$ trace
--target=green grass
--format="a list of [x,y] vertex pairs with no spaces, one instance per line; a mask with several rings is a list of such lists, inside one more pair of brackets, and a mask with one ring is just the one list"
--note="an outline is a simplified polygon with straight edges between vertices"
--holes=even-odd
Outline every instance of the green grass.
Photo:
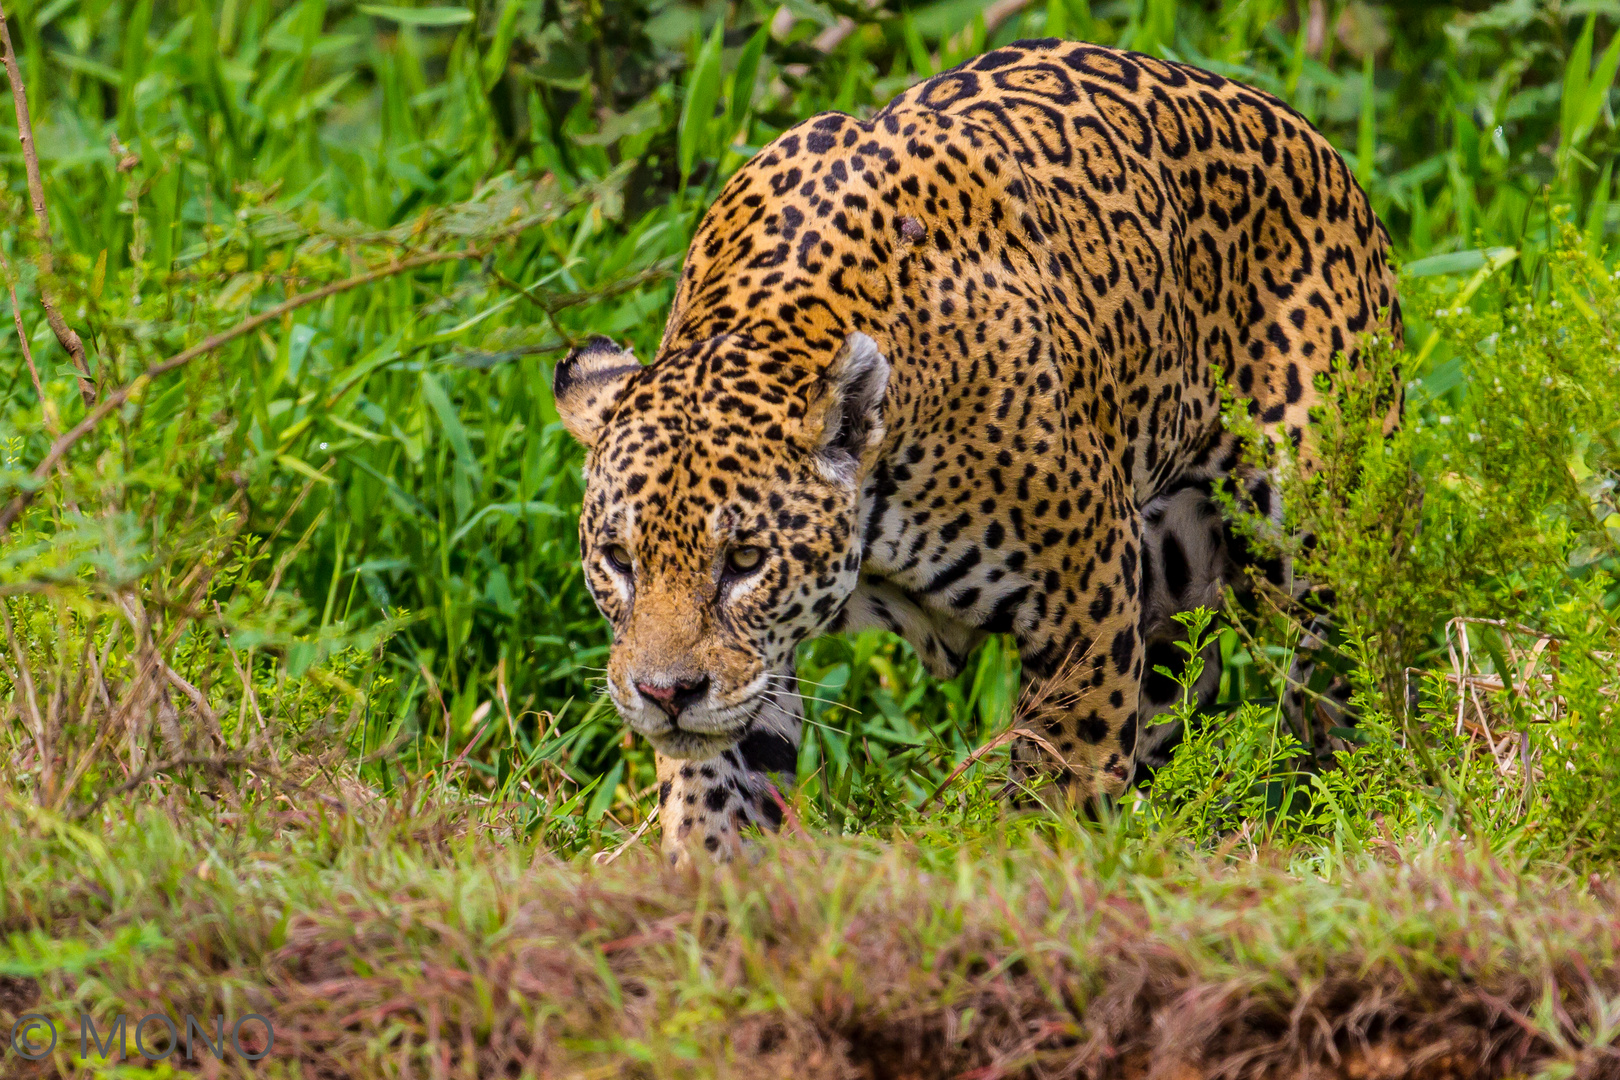
[[[469,828],[460,807],[330,809],[311,802],[296,815],[238,814],[221,823],[145,809],[96,836],[42,832],[14,810],[3,811],[9,867],[0,898],[17,931],[0,952],[0,991],[38,980],[13,1010],[41,1011],[72,1036],[55,1064],[75,1069],[79,1012],[90,1012],[104,1036],[119,1015],[267,1016],[275,1028],[275,1054],[256,1066],[226,1054],[227,1076],[821,1076],[1132,1075],[1149,1065],[1200,1076],[1331,1063],[1402,1062],[1451,1055],[1460,1075],[1603,1075],[1613,1066],[1620,988],[1620,927],[1611,896],[1562,877],[1520,878],[1469,845],[1392,841],[1381,858],[1355,858],[1325,876],[1273,859],[1222,864],[1120,829],[1043,828],[1038,836],[922,829],[913,841],[890,844],[783,840],[747,871],[697,879],[667,873],[648,852],[585,875],[534,845]],[[152,1022],[148,1048],[162,1046],[161,1024]]]
[[[963,0],[915,6],[518,2],[401,9],[301,0],[59,2],[8,7],[45,176],[56,273],[43,277],[10,109],[0,109],[0,236],[39,384],[10,328],[0,336],[0,500],[32,499],[1,542],[0,931],[0,968],[53,1008],[265,1004],[297,1059],[358,1075],[414,1075],[446,1053],[458,1069],[548,1049],[535,1074],[696,1073],[719,1051],[740,1075],[865,1065],[880,1074],[1091,1070],[1147,1051],[1154,1017],[1186,1019],[1164,1051],[1296,1063],[1370,1041],[1420,1038],[1426,1015],[1491,1042],[1504,1069],[1596,1069],[1615,1016],[1615,937],[1603,884],[1620,846],[1620,751],[1615,717],[1620,555],[1620,305],[1614,275],[1617,19],[1610,7],[1531,0],[1451,5],[1277,0],[1051,0],[992,24]],[[1341,599],[1338,667],[1358,680],[1362,719],[1331,773],[1305,773],[1272,705],[1299,627],[1263,597],[1220,622],[1221,710],[1146,798],[1097,832],[1003,809],[1005,750],[969,757],[1014,721],[1017,653],[992,639],[956,681],[931,681],[902,642],[880,634],[811,643],[800,658],[810,700],[792,834],[730,877],[655,881],[638,842],[611,869],[587,871],[588,857],[625,842],[653,807],[652,763],[597,692],[608,639],[578,572],[579,457],[548,396],[550,367],[575,340],[605,332],[652,356],[687,237],[726,177],[778,132],[822,108],[869,111],[915,80],[998,44],[1050,32],[1194,62],[1277,93],[1322,126],[1367,187],[1402,256],[1407,351],[1375,350],[1377,372],[1405,387],[1405,425],[1391,441],[1371,437],[1376,397],[1347,387],[1321,419],[1330,468],[1290,485],[1289,514],[1325,539],[1309,566]],[[124,386],[129,398],[42,471],[52,441],[86,416],[76,377],[39,308],[43,289],[85,340],[101,401]],[[150,366],[323,286],[335,289],[148,381]],[[0,1020],[16,1012],[18,985],[0,982]]]

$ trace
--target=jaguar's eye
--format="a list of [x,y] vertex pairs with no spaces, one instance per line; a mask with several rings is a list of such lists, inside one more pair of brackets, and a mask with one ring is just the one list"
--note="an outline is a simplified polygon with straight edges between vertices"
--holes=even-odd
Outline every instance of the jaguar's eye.
[[729,552],[726,560],[727,568],[734,573],[741,574],[750,572],[758,568],[763,560],[763,552],[759,547],[738,547]]
[[608,560],[615,569],[624,573],[630,573],[632,566],[632,557],[630,553],[624,546],[615,544],[605,548],[605,553]]

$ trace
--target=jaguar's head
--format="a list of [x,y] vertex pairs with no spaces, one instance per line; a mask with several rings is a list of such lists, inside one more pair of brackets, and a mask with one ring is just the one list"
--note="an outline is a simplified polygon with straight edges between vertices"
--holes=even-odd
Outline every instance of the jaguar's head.
[[553,394],[563,423],[587,448],[580,542],[586,580],[615,634],[607,672],[607,688],[623,719],[668,757],[709,758],[746,735],[767,704],[795,694],[791,676],[795,646],[828,627],[857,585],[862,552],[858,523],[860,487],[883,436],[883,403],[890,367],[871,338],[856,333],[820,368],[785,362],[749,339],[726,334],[665,355],[648,367],[603,337],[569,355],[555,370]]

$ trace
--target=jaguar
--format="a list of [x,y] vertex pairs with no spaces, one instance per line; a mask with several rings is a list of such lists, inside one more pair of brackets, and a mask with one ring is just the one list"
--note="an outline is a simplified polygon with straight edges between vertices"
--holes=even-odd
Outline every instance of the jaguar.
[[[1022,722],[1038,739],[1018,740],[1020,768],[1047,767],[1059,790],[1088,807],[1115,797],[1165,759],[1181,733],[1163,717],[1181,690],[1165,673],[1181,631],[1174,618],[1257,571],[1298,594],[1289,559],[1260,560],[1231,526],[1216,489],[1241,490],[1251,508],[1281,520],[1276,476],[1247,460],[1222,408],[1235,401],[1267,436],[1310,452],[1309,416],[1337,356],[1354,369],[1373,333],[1402,333],[1389,238],[1343,159],[1304,117],[1273,96],[1189,65],[1082,43],[1040,39],[998,48],[904,91],[868,119],[823,112],[782,133],[730,177],[694,233],[653,363],[601,336],[569,354],[552,374],[557,414],[586,450],[579,542],[587,584],[614,633],[605,686],[623,720],[655,748],[664,849],[672,861],[735,855],[750,827],[779,828],[797,761],[804,713],[795,678],[795,649],[813,636],[880,626],[905,638],[932,676],[950,678],[987,634],[1013,636],[1027,692],[1050,692]],[[1195,690],[1207,703],[1218,671],[1210,664]]]

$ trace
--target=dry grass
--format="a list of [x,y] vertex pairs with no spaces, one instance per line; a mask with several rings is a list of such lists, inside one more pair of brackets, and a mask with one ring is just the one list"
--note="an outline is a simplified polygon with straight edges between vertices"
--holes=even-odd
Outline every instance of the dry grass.
[[[1341,869],[1330,882],[1279,864],[1196,861],[1110,831],[1078,830],[1017,850],[988,840],[949,855],[924,846],[783,840],[751,869],[677,878],[638,848],[610,868],[560,862],[519,838],[456,826],[459,814],[375,805],[350,819],[323,809],[235,815],[204,825],[191,808],[145,809],[108,824],[104,853],[95,839],[8,811],[0,822],[7,859],[0,924],[13,937],[0,956],[0,1025],[28,1009],[58,1015],[76,1037],[79,1007],[100,1017],[262,1012],[275,1021],[275,1049],[260,1069],[227,1055],[224,1073],[313,1077],[445,1076],[1142,1077],[1424,1077],[1550,1075],[1620,1077],[1620,914],[1605,886],[1522,875],[1432,836],[1426,853],[1391,843],[1387,859]],[[162,942],[100,958],[94,950],[133,926],[157,931]],[[67,1056],[32,1067],[8,1052],[5,1076],[81,1075]],[[63,963],[80,946],[90,962]]]

